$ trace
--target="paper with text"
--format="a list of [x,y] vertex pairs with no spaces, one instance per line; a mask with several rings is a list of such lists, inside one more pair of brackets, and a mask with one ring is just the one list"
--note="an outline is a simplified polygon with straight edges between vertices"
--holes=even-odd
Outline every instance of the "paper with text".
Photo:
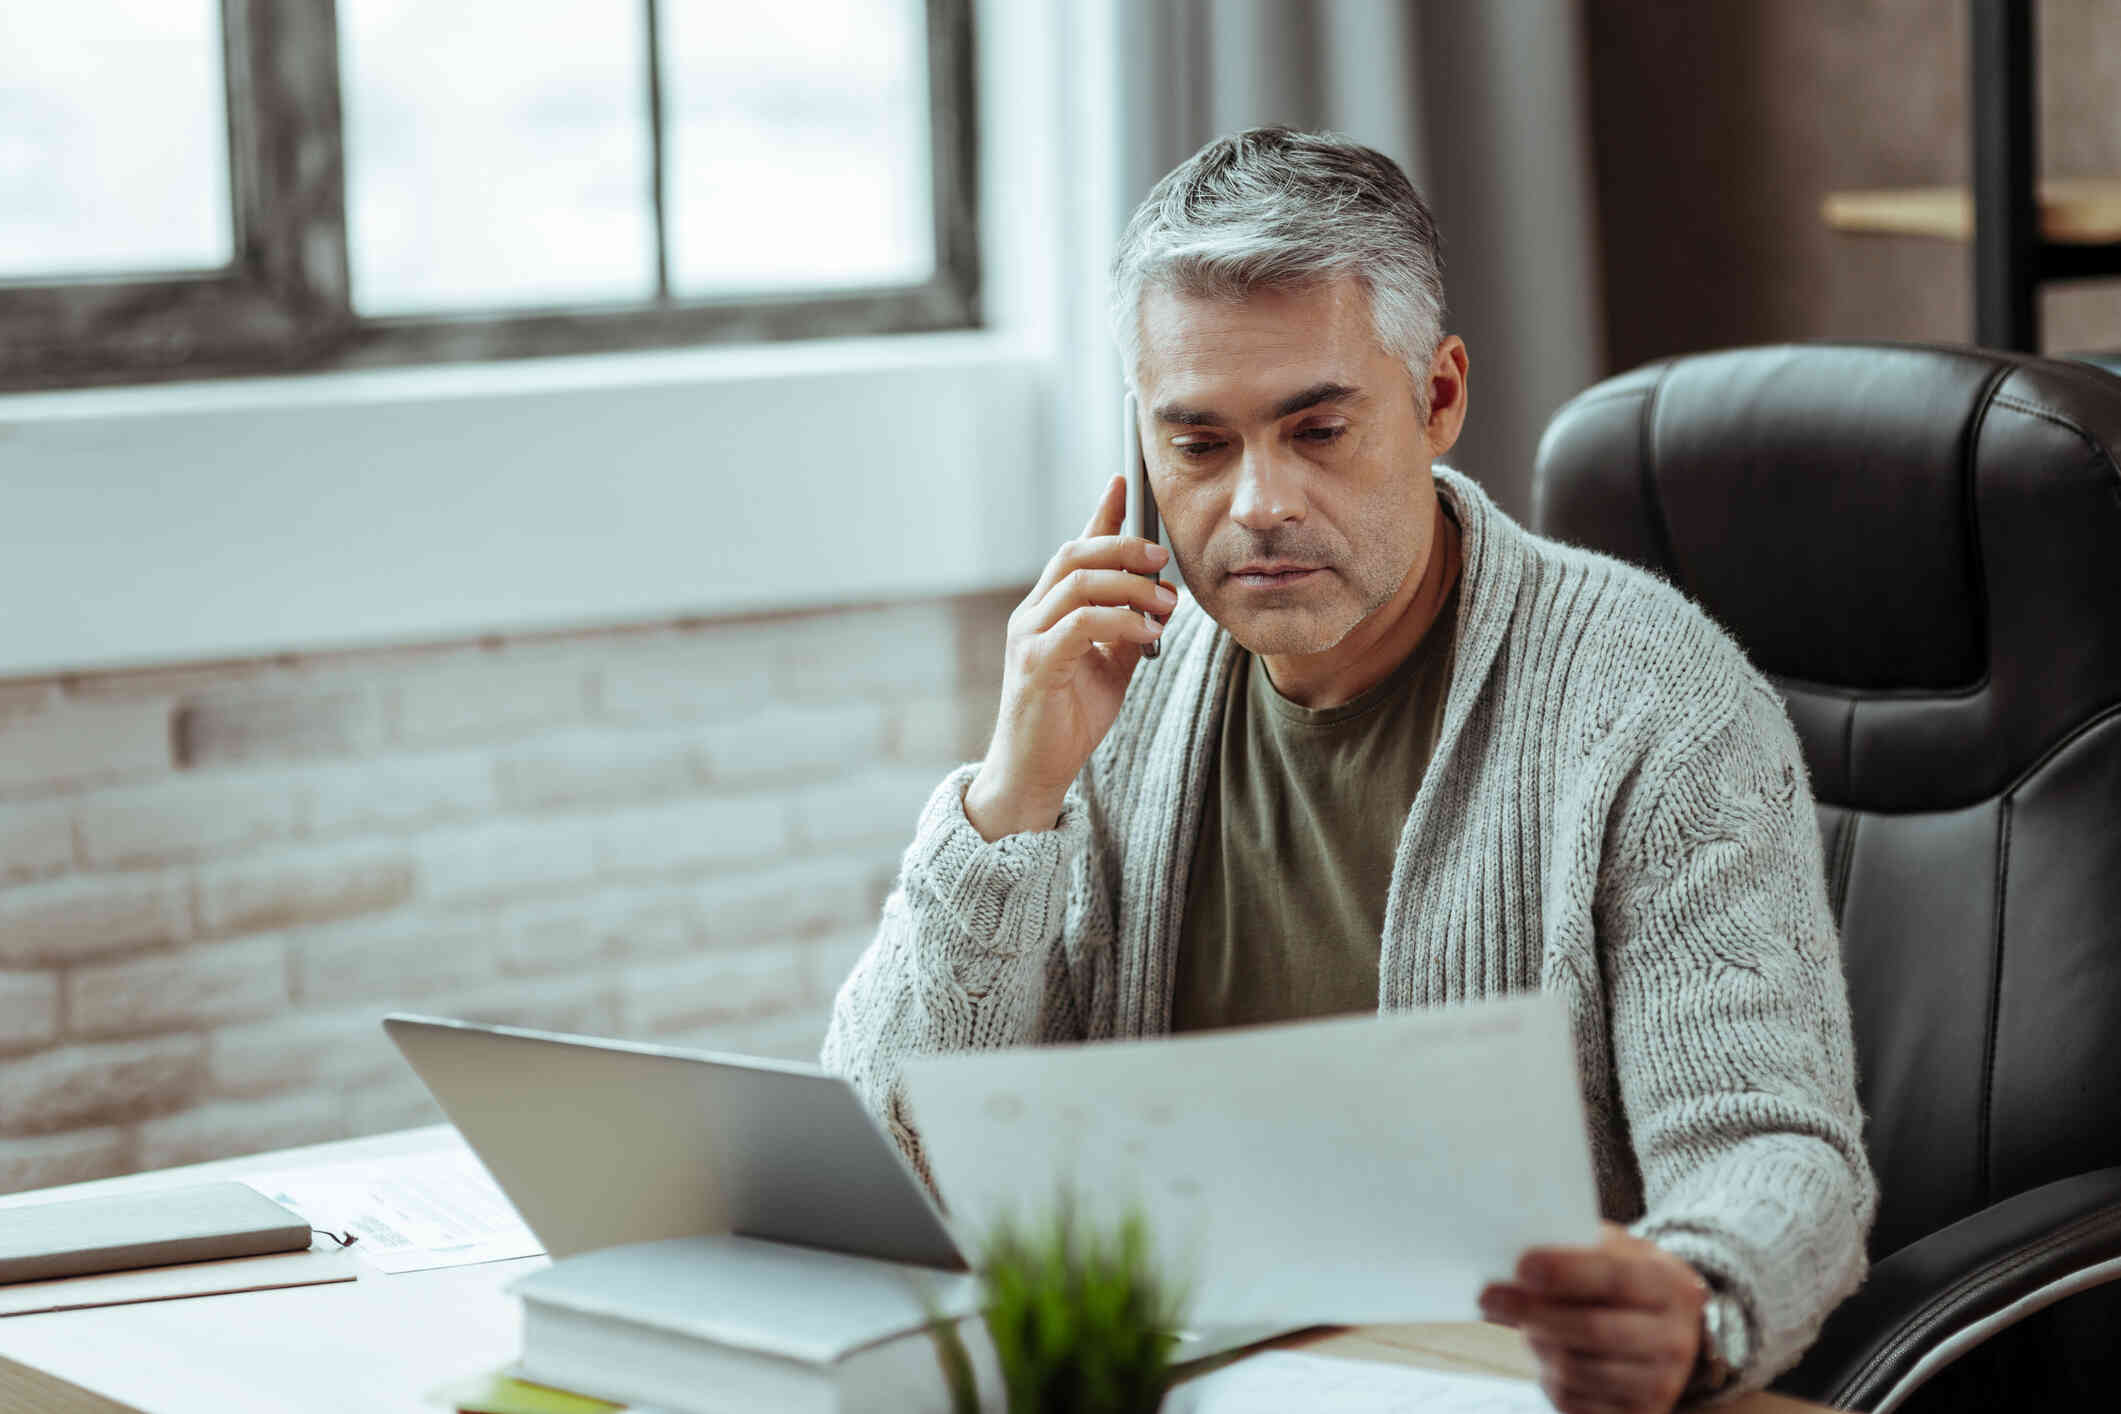
[[1198,1324],[1410,1322],[1476,1320],[1479,1288],[1510,1275],[1521,1252],[1538,1244],[1593,1244],[1600,1238],[1593,1173],[1567,1015],[1558,999],[1531,995],[1422,1011],[1316,1021],[1149,1040],[963,1053],[914,1059],[904,1069],[913,1120],[937,1185],[958,1227],[974,1244],[1003,1215],[1037,1221],[1067,1192],[1089,1220],[1108,1227],[1130,1209],[1145,1215],[1163,1272],[1189,1292],[1187,1319]]
[[250,1175],[242,1180],[261,1194],[294,1210],[315,1227],[358,1236],[353,1251],[384,1271],[395,1273],[537,1255],[544,1250],[481,1165],[467,1150],[443,1150],[383,1156],[358,1162]]
[[1527,1381],[1436,1372],[1400,1364],[1323,1357],[1293,1352],[1268,1352],[1179,1385],[1166,1398],[1161,1414],[1281,1414],[1300,1409],[1332,1410],[1336,1414],[1552,1414],[1553,1407],[1536,1384]]

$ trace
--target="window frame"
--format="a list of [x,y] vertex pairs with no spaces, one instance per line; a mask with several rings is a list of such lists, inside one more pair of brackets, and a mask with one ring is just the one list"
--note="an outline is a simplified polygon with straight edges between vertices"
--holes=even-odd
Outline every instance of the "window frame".
[[929,60],[930,144],[936,272],[919,285],[679,300],[669,292],[663,207],[659,4],[646,0],[648,94],[659,290],[650,304],[363,318],[353,308],[350,287],[336,0],[221,0],[235,256],[221,271],[0,282],[0,390],[13,391],[810,338],[960,330],[982,326],[972,0],[924,0]]

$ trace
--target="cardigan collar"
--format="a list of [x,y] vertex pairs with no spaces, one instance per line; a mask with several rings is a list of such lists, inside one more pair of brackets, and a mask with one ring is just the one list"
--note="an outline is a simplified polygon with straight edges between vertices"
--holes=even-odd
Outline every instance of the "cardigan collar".
[[1447,694],[1444,719],[1431,763],[1446,761],[1464,722],[1471,711],[1511,625],[1530,547],[1528,533],[1500,510],[1475,482],[1458,472],[1440,464],[1433,469],[1437,489],[1457,513],[1462,539],[1461,594],[1452,678]]

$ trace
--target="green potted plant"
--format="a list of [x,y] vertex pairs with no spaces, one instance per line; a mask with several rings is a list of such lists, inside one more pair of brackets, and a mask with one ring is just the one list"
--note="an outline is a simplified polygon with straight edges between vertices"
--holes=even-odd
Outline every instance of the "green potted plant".
[[[1046,1222],[1028,1226],[1009,1219],[997,1224],[982,1246],[979,1265],[988,1292],[984,1323],[996,1355],[1008,1414],[1155,1414],[1172,1378],[1169,1356],[1175,1344],[1183,1302],[1177,1288],[1156,1270],[1145,1222],[1137,1213],[1106,1230],[1085,1219],[1076,1203],[1064,1197]],[[939,1353],[958,1414],[978,1414],[971,1364],[953,1326],[939,1322],[935,1327]]]

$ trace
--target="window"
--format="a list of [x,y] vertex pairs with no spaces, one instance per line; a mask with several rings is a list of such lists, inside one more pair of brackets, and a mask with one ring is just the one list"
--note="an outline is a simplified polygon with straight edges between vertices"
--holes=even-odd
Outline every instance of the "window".
[[980,319],[969,0],[450,0],[68,0],[68,4],[0,6],[0,388],[28,388],[976,326]]

